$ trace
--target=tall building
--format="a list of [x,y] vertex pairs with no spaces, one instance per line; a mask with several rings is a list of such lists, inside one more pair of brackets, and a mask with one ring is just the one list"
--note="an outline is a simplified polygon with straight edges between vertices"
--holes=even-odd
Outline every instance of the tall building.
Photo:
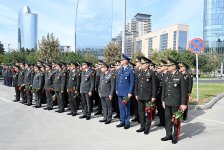
[[218,54],[224,56],[224,0],[204,0],[204,19],[203,34],[203,38],[206,43],[206,46],[205,53],[213,53]]
[[[125,53],[128,57],[132,57],[133,54],[138,51],[136,48],[136,39],[139,35],[140,36],[147,34],[151,32],[151,15],[147,14],[137,13],[129,23],[127,24],[126,29],[126,46]],[[115,42],[121,44],[121,38],[118,37],[123,34],[119,34],[116,39],[118,40]]]
[[19,12],[18,19],[18,49],[24,48],[31,49],[36,49],[37,47],[37,14],[33,14],[28,6],[24,6]]
[[147,34],[140,36],[136,38],[136,47],[137,51],[141,51],[145,56],[150,57],[151,53],[161,51],[165,51],[163,50],[170,49],[180,51],[186,50],[187,48],[188,37],[189,29],[189,25],[177,24],[172,26],[156,31],[152,32],[151,32]]
[[[111,40],[112,36],[112,15],[111,6],[109,2],[104,0],[98,0],[94,1],[88,0],[83,0],[79,1],[79,5],[86,4],[91,5],[91,10],[87,10],[93,12],[89,14],[82,14],[78,12],[77,15],[77,21],[76,40],[76,44],[77,50],[75,50],[79,53],[92,53],[97,56],[103,56],[104,50],[107,45]],[[97,4],[97,7],[93,7],[96,6]]]

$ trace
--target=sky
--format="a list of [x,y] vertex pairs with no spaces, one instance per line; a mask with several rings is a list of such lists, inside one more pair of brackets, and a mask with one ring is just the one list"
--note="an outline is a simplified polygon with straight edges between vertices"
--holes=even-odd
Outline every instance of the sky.
[[[7,50],[9,43],[11,48],[17,49],[17,43],[18,13],[21,8],[26,5],[30,7],[32,13],[38,13],[38,40],[39,40],[48,33],[53,33],[60,41],[60,45],[69,45],[74,47],[74,39],[75,7],[78,0],[0,0],[0,40],[4,45]],[[190,26],[189,39],[197,37],[202,38],[203,34],[203,8],[204,0],[127,0],[127,23],[131,20],[136,13],[144,13],[152,15],[152,32],[175,24],[186,24]],[[77,22],[78,24],[77,31],[89,30],[86,34],[99,30],[111,35],[112,0],[79,0],[78,17]],[[113,0],[113,15],[112,36],[116,36],[122,29],[123,0]]]

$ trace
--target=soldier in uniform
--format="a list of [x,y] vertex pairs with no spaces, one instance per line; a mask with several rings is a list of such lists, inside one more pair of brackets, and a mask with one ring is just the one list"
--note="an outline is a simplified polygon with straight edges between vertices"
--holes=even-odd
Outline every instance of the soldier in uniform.
[[156,85],[156,81],[155,72],[148,68],[151,62],[151,60],[145,57],[141,57],[141,71],[136,78],[136,82],[135,87],[136,98],[138,101],[138,106],[140,121],[141,127],[135,132],[144,132],[145,135],[149,134],[150,130],[151,122],[149,113],[145,111],[146,103],[150,102],[151,101],[155,102],[156,98],[156,91],[157,93]]
[[41,66],[37,65],[35,65],[34,68],[35,74],[33,79],[32,90],[32,91],[35,95],[35,99],[36,103],[35,106],[36,108],[40,108],[42,103],[41,100],[42,89],[43,87],[42,88],[44,81],[44,74],[41,70]]
[[105,124],[110,124],[112,119],[112,103],[113,95],[115,91],[115,77],[109,70],[109,65],[105,63],[103,63],[101,70],[100,80],[99,84],[99,88],[98,89],[99,95],[101,99],[103,114],[103,119],[98,122],[105,122]]
[[167,72],[167,65],[166,67],[167,62],[165,60],[161,60],[160,66],[158,68],[156,72],[156,76],[158,88],[157,88],[158,90],[156,98],[156,104],[157,108],[160,121],[158,125],[157,123],[157,126],[165,126],[165,110],[163,106],[162,107],[162,102],[161,98],[162,94],[162,84]]
[[14,71],[13,80],[13,87],[15,87],[16,98],[15,98],[14,102],[16,102],[20,101],[20,93],[18,85],[18,79],[20,68],[18,65],[14,65],[15,73]]
[[174,124],[171,120],[174,113],[178,111],[178,109],[186,110],[187,90],[188,89],[187,84],[184,78],[183,74],[182,74],[177,70],[178,64],[176,61],[170,58],[168,58],[167,65],[169,74],[167,75],[165,80],[163,84],[162,93],[162,97],[163,105],[165,108],[165,122],[166,136],[160,139],[163,141],[172,140],[172,143],[175,144],[178,142],[178,125]]
[[24,104],[27,103],[27,99],[25,91],[24,92],[25,86],[24,81],[25,75],[25,71],[26,71],[24,66],[25,64],[24,63],[20,63],[20,70],[18,78],[18,84],[22,99],[22,102],[20,103]]
[[55,112],[62,113],[64,112],[65,105],[64,98],[64,94],[66,86],[66,75],[64,71],[62,70],[62,66],[63,64],[59,62],[58,62],[56,66],[57,73],[56,71],[55,78],[53,84],[54,89],[55,93],[58,103],[58,109],[60,109]]
[[[112,100],[114,104],[114,107],[116,114],[114,117],[115,118],[119,118],[120,116],[120,114],[118,102],[118,97],[116,93],[116,91],[115,91],[113,96],[113,100]],[[119,68],[120,70],[121,65],[120,64],[120,60],[116,60],[115,65],[114,63],[114,67],[113,64],[110,69],[113,74],[115,77],[115,82],[116,80],[117,75]],[[116,86],[116,81],[115,83],[115,88]]]
[[[122,58],[121,63],[122,67],[119,69],[116,80],[116,94],[118,95],[118,99],[120,114],[120,124],[116,126],[119,127],[124,127],[124,129],[129,129],[130,127],[130,100],[133,95],[134,91],[135,78],[134,74],[134,70],[128,65],[130,61],[130,60],[126,55],[122,54]],[[128,100],[126,104],[124,104],[122,102],[123,100],[127,98]]]
[[189,67],[186,63],[182,62],[179,63],[179,69],[180,67],[179,71],[183,74],[186,81],[187,81],[188,87],[188,92],[187,103],[187,107],[185,111],[183,116],[183,120],[187,120],[188,110],[188,103],[190,99],[191,94],[193,86],[193,76],[191,72],[189,71]]
[[31,90],[33,81],[34,74],[33,69],[32,71],[31,64],[29,63],[25,63],[25,70],[26,68],[24,80],[25,87],[24,91],[25,89],[27,100],[27,106],[31,106],[32,104],[32,98],[33,100],[32,93],[32,88]]
[[83,115],[79,117],[81,119],[86,118],[86,120],[90,120],[91,118],[91,99],[94,88],[94,83],[95,75],[94,70],[90,69],[91,63],[84,61],[82,64],[82,69],[83,69],[81,77],[80,94],[81,92],[82,101]]
[[96,73],[95,78],[95,90],[93,96],[95,100],[95,102],[98,106],[97,111],[94,115],[98,115],[102,114],[102,110],[101,99],[99,96],[98,89],[100,80],[101,70],[101,69],[103,62],[102,60],[98,60],[98,62],[97,66],[95,70]]
[[80,65],[78,63],[74,62],[72,62],[70,67],[70,71],[68,79],[67,87],[69,100],[70,111],[71,112],[66,115],[70,115],[75,116],[77,115],[78,107],[78,99],[79,101],[78,97],[80,92],[80,88],[81,74],[80,70],[76,68]]
[[53,82],[55,78],[55,73],[52,69],[52,65],[49,63],[45,64],[46,71],[45,74],[45,80],[44,89],[46,94],[47,108],[46,106],[45,110],[52,110],[53,108],[53,103],[52,99],[54,91],[53,90]]

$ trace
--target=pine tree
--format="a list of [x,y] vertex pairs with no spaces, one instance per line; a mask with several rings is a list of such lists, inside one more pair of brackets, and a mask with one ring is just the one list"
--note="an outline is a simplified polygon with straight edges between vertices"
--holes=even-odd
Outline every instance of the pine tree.
[[61,54],[60,54],[59,50],[59,46],[60,46],[58,38],[55,38],[52,32],[51,34],[48,33],[46,37],[44,36],[42,37],[41,42],[38,42],[39,46],[38,53],[37,51],[38,55],[38,59],[45,62],[50,62],[60,59]]
[[2,44],[0,40],[0,54],[4,54],[5,53],[5,49],[3,44]]
[[121,53],[119,45],[118,45],[114,43],[109,43],[106,48],[104,53],[105,61],[108,63],[115,63],[115,60],[120,58],[121,57]]

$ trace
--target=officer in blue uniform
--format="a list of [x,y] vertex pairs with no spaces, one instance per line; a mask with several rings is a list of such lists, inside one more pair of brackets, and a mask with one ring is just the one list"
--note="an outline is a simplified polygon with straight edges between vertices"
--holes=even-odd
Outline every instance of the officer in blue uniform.
[[[124,127],[124,129],[129,129],[130,127],[130,99],[133,95],[135,82],[134,70],[128,65],[130,61],[130,60],[126,55],[122,54],[122,58],[121,63],[122,67],[119,69],[116,80],[116,94],[118,95],[118,99],[120,114],[120,124],[116,126],[119,127]],[[129,100],[128,99],[127,104],[123,104],[122,102],[127,96]]]

